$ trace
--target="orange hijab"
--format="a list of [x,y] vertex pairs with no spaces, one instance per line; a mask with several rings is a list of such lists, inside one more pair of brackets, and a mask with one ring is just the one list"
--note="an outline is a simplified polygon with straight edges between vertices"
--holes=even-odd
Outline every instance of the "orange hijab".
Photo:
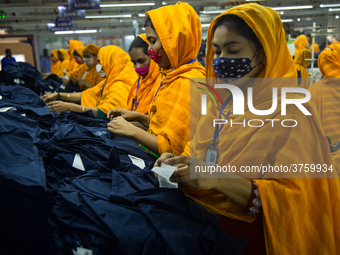
[[200,94],[190,94],[190,79],[195,78],[205,78],[204,68],[196,61],[187,63],[196,59],[200,48],[202,32],[200,19],[194,9],[186,3],[179,2],[175,5],[169,5],[154,10],[148,11],[146,15],[150,16],[151,20],[160,39],[164,50],[169,58],[171,64],[171,68],[167,70],[159,70],[164,78],[162,86],[158,85],[159,90],[150,107],[149,113],[150,119],[149,132],[157,136],[158,148],[159,153],[170,152],[179,155],[183,152],[186,144],[190,139],[190,119],[197,119],[198,121],[199,116],[190,115],[190,100],[200,100]]
[[340,44],[334,44],[325,48],[320,54],[318,60],[318,65],[321,72],[324,78],[340,78]]
[[340,141],[340,132],[339,128],[340,122],[340,88],[339,84],[340,72],[340,44],[335,44],[327,47],[320,53],[318,60],[318,66],[324,78],[321,80],[313,84],[310,88],[311,95],[311,99],[316,105],[320,115],[322,123],[323,128],[326,136],[330,138],[333,145]]
[[70,62],[68,69],[69,72],[74,71],[79,65],[76,61],[73,55],[74,50],[75,50],[80,47],[83,47],[83,43],[79,41],[75,40],[69,40],[70,52],[71,57]]
[[302,49],[300,52],[299,50],[299,54],[295,56],[294,63],[296,67],[296,69],[300,71],[301,75],[301,84],[298,86],[300,87],[308,89],[310,87],[310,83],[309,74],[306,68],[307,68],[310,62],[310,60],[305,60],[311,58],[311,50],[307,49]]
[[[155,92],[155,88],[157,89],[160,83],[162,78],[158,69],[158,65],[154,61],[150,59],[149,71],[148,75],[144,78],[139,76],[138,80],[131,89],[129,95],[127,105],[127,110],[134,110],[144,114],[148,114],[149,108]],[[138,36],[142,39],[148,44],[145,33]],[[136,99],[138,105],[136,110],[135,103]],[[138,86],[138,91],[136,94],[137,86]],[[139,81],[139,87],[138,85]]]
[[57,61],[55,62],[51,59],[52,66],[51,67],[51,72],[52,74],[56,74],[56,76],[60,68],[61,63],[59,59],[58,58],[58,53],[57,55],[58,49],[54,49],[56,50],[52,50],[51,53]]
[[59,71],[58,69],[57,75],[60,77],[64,76],[63,70],[68,70],[70,62],[70,56],[66,50],[64,49],[59,49],[59,50],[61,53],[64,59],[61,63],[60,66]]
[[[327,175],[323,175],[325,179],[300,179],[278,178],[277,174],[268,173],[264,175],[256,174],[250,175],[255,181],[259,189],[263,212],[264,232],[267,254],[337,254],[340,250],[340,237],[339,233],[340,221],[337,216],[340,209],[340,189],[338,178],[326,179]],[[264,116],[255,116],[245,108],[245,115],[230,114],[228,120],[239,122],[251,119],[296,119],[299,124],[293,128],[285,128],[278,124],[274,129],[271,125],[265,125],[260,128],[245,128],[241,125],[224,127],[217,141],[220,154],[217,162],[219,166],[235,166],[237,170],[244,166],[257,166],[270,164],[274,166],[297,164],[310,164],[319,162],[330,166],[332,162],[328,144],[326,140],[314,104],[309,103],[305,104],[313,116],[306,116],[293,106],[287,108],[287,116],[281,116],[280,107],[272,114]],[[282,86],[287,87],[297,87],[296,71],[285,40],[285,35],[279,15],[273,9],[255,4],[245,4],[228,10],[213,20],[208,33],[206,64],[206,71],[209,77],[216,77],[212,67],[213,54],[212,39],[215,25],[219,17],[230,14],[239,16],[251,27],[261,43],[266,56],[264,67],[258,78],[289,78],[280,83],[264,81],[254,82],[253,86],[253,99],[255,109],[270,109],[272,103],[266,95],[271,95],[272,87]],[[201,191],[186,186],[183,190],[191,198],[203,206],[210,212],[245,222],[252,222],[256,217],[245,213],[242,207],[215,190]],[[213,123],[213,119],[217,119],[220,108],[209,102],[207,111],[210,115],[203,115],[200,121],[194,138],[191,142],[192,156],[205,160],[207,148],[212,142],[215,129],[207,123]],[[233,103],[229,103],[225,109],[224,114],[230,109]]]
[[298,39],[294,41],[295,47],[295,56],[297,56],[298,55],[300,50],[307,48],[308,41],[306,36],[305,35],[301,35],[296,38]]
[[88,107],[95,107],[102,111],[105,115],[110,109],[121,108],[125,109],[127,106],[127,97],[132,86],[136,81],[138,77],[131,62],[128,54],[117,46],[105,46],[100,49],[98,56],[101,64],[106,74],[106,78],[95,86],[82,92],[81,99],[81,105]]

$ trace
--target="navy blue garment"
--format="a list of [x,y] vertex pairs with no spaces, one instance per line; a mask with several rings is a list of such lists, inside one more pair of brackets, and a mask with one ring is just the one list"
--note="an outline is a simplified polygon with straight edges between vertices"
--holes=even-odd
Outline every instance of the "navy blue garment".
[[[58,191],[57,203],[53,208],[53,217],[66,236],[72,240],[81,237],[83,246],[100,252],[94,254],[241,254],[245,243],[243,238],[232,237],[220,229],[217,217],[210,214],[201,206],[186,197],[184,193],[178,189],[155,188],[155,178],[150,170],[141,170],[131,166],[128,172],[112,170],[112,175],[108,174],[111,170],[99,164],[97,171],[90,171],[84,175],[71,179],[65,179]],[[109,246],[101,246],[104,238]],[[91,241],[85,238],[91,233]],[[154,178],[154,183],[149,179]],[[86,236],[81,234],[86,232]]]
[[0,95],[3,99],[0,99],[0,108],[13,106],[20,110],[24,112],[33,112],[39,115],[47,115],[51,114],[46,105],[44,101],[38,96],[34,93],[28,89],[20,86],[6,86],[2,84],[0,86]]
[[0,238],[1,254],[53,254],[51,249],[55,248],[53,236],[53,226],[49,217],[51,210],[52,202],[52,198],[46,190],[45,172],[41,158],[39,157],[38,150],[34,144],[31,135],[27,133],[24,129],[10,125],[0,125],[0,184]]

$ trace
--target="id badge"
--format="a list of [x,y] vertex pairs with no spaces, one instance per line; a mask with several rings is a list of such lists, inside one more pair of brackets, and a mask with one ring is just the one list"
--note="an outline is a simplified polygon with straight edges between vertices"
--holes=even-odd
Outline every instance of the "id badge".
[[205,161],[208,165],[215,166],[217,165],[217,162],[219,154],[217,146],[212,144],[208,146],[206,155],[206,159]]

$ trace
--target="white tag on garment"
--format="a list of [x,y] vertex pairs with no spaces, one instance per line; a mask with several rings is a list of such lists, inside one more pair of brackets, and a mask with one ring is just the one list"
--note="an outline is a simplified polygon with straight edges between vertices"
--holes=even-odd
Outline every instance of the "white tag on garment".
[[20,84],[20,79],[14,79],[14,81],[16,84]]
[[82,171],[86,171],[85,170],[80,154],[76,153],[74,159],[72,167],[73,165],[73,167]]
[[172,188],[178,188],[178,183],[171,182],[170,180],[169,180],[175,170],[177,170],[177,168],[173,166],[167,165],[163,163],[162,163],[161,167],[155,167],[151,170],[158,174],[159,187]]
[[133,164],[137,166],[142,169],[146,168],[145,167],[145,163],[143,159],[130,155],[128,155],[130,158]]
[[59,87],[62,89],[66,89],[66,85],[65,87],[63,84]]
[[74,255],[91,255],[93,254],[92,250],[87,249],[78,247],[77,250],[78,251],[72,250]]
[[4,108],[0,108],[0,112],[6,112],[10,110],[14,110],[14,111],[18,109],[14,107],[2,107]]

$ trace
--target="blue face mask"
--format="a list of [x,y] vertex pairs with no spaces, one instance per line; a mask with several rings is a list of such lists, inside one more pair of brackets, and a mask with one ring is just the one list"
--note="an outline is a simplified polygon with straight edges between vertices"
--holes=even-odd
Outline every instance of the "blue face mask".
[[238,79],[243,77],[248,74],[255,68],[263,62],[261,61],[260,63],[253,67],[251,67],[251,63],[254,58],[258,53],[257,51],[254,56],[251,58],[217,58],[213,60],[213,68],[216,75],[219,79]]

